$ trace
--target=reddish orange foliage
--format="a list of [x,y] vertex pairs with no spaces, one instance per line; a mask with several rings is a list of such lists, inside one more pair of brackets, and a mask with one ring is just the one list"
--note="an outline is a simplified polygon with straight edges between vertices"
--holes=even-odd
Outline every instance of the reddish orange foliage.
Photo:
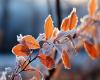
[[45,22],[44,27],[46,38],[46,40],[50,39],[52,35],[54,27],[53,25],[53,21],[50,15],[46,18]]
[[69,16],[68,18],[63,19],[61,26],[61,30],[65,31],[69,30],[70,20]]
[[18,44],[12,48],[12,52],[17,56],[28,56],[30,53],[31,48],[32,49],[36,49],[40,48],[40,47],[39,43],[35,40],[35,38],[30,35],[26,35],[28,36],[24,36],[22,39],[20,44]]
[[30,35],[26,35],[28,36],[24,36],[22,40],[23,44],[25,45],[30,49],[36,49],[40,48],[40,46],[38,42],[37,42],[35,38]]
[[18,44],[12,48],[12,52],[17,56],[28,56],[29,55],[29,51],[28,47],[25,46],[21,44]]
[[68,56],[66,51],[64,49],[63,52],[61,56],[62,58],[63,63],[65,68],[70,69],[71,67],[70,61],[69,60],[69,56]]
[[74,7],[72,11],[70,14],[67,18],[63,19],[61,26],[61,30],[65,31],[74,29],[76,27],[78,20],[77,14],[76,13],[76,9]]
[[49,69],[53,68],[54,64],[54,61],[51,57],[44,54],[39,54],[38,59],[39,57],[40,62],[46,67]]
[[92,59],[96,59],[98,57],[96,49],[93,44],[86,41],[84,41],[84,47],[88,54]]
[[76,14],[76,9],[74,7],[73,9],[70,16],[70,25],[69,29],[71,30],[75,28],[77,24],[78,20],[78,18]]

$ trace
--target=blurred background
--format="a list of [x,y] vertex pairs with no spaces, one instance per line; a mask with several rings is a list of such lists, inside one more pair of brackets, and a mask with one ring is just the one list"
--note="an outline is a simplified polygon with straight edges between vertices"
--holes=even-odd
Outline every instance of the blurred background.
[[[0,0],[0,70],[2,70],[2,67],[11,66],[15,64],[15,57],[11,52],[12,47],[16,44],[17,44],[17,40],[16,35],[22,34],[23,35],[29,34],[35,36],[33,37],[37,38],[38,34],[43,32],[45,18],[50,14],[51,14],[52,18],[53,18],[55,27],[60,27],[61,22],[63,18],[68,16],[68,15],[74,7],[75,8],[77,9],[77,14],[79,18],[79,19],[85,15],[88,14],[87,8],[88,6],[88,1],[90,0]],[[60,66],[62,67],[58,68],[59,70],[55,76],[53,76],[51,75],[54,73],[52,73],[48,78],[47,76],[47,80],[52,79],[50,80],[100,80],[100,59],[98,59],[94,61],[92,61],[84,51],[82,48],[77,56],[73,57],[71,61],[72,67],[72,69],[70,70],[65,70],[60,63]],[[96,0],[98,1],[98,10],[100,10],[100,0]],[[80,22],[80,20],[78,23],[79,26]],[[57,77],[58,76],[60,77]]]

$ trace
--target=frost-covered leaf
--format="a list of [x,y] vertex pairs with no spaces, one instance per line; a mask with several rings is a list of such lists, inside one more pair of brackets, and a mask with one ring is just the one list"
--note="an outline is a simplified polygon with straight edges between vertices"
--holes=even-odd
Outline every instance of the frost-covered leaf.
[[27,46],[25,46],[21,44],[18,44],[12,48],[12,53],[16,55],[17,56],[27,56],[31,53],[30,52]]
[[54,64],[54,60],[49,56],[44,55],[46,54],[39,54],[38,57],[40,61],[43,65],[49,69],[53,68],[55,63]]
[[76,8],[73,8],[73,9],[70,15],[70,24],[69,29],[71,30],[75,28],[78,22],[78,18],[76,12]]
[[51,15],[49,15],[46,19],[45,21],[44,28],[45,33],[46,37],[47,40],[51,38],[53,31],[54,27],[52,17],[51,19]]
[[54,40],[57,36],[59,32],[58,28],[54,28],[51,38],[51,40]]
[[76,28],[76,26],[78,22],[78,18],[76,12],[76,8],[73,8],[72,12],[70,14],[67,18],[63,19],[61,26],[61,30],[66,31],[71,30],[75,28]]
[[69,57],[66,51],[64,49],[61,55],[62,60],[65,68],[70,69],[71,67],[70,60],[69,62]]
[[37,40],[36,42],[36,39],[30,35],[27,35],[23,37],[22,40],[22,44],[26,45],[29,49],[36,49],[40,48],[40,46],[38,42]]
[[63,20],[61,24],[61,30],[65,31],[69,30],[70,22],[70,18],[68,17],[64,19]]

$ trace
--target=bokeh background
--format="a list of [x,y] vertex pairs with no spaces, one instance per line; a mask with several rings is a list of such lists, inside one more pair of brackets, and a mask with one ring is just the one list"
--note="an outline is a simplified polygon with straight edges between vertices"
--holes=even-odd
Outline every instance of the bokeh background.
[[[51,14],[52,18],[53,18],[55,27],[60,27],[61,21],[65,16],[66,18],[73,8],[76,8],[77,10],[77,14],[79,18],[79,19],[85,15],[89,14],[88,13],[87,9],[89,0],[0,0],[0,70],[3,70],[3,68],[9,66],[13,66],[15,63],[15,56],[12,54],[11,50],[14,45],[17,44],[17,40],[16,35],[22,34],[23,35],[29,34],[34,36],[35,38],[39,35],[38,34],[43,32],[45,18],[50,14]],[[52,76],[52,72],[50,76],[48,76],[47,80],[51,79],[52,80],[100,80],[100,59],[98,59],[94,61],[91,60],[85,52],[83,48],[82,50],[80,50],[78,55],[73,57],[71,61],[72,67],[72,69],[70,70],[66,70],[61,66],[64,66],[60,64],[58,65],[62,67],[58,67],[58,72],[54,75],[56,76]],[[100,10],[100,0],[96,0],[98,1],[98,10]],[[80,22],[80,20],[78,23],[79,26]]]

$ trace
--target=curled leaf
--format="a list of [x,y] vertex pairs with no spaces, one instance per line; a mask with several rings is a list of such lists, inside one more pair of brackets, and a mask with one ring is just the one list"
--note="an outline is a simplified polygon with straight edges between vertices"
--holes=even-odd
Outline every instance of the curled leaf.
[[12,53],[13,53],[17,56],[28,56],[29,55],[29,51],[28,47],[21,44],[18,44],[12,48]]
[[39,57],[40,62],[46,67],[49,69],[53,68],[54,64],[54,60],[49,56],[47,56],[44,54],[39,54],[38,59]]
[[46,18],[45,22],[44,27],[46,38],[47,39],[51,38],[53,31],[54,27],[52,17],[51,19],[51,15],[50,15]]
[[97,1],[95,0],[91,0],[89,1],[88,10],[89,16],[93,17],[96,11],[97,7]]
[[35,38],[30,35],[27,35],[23,37],[22,42],[22,43],[28,47],[30,49],[36,49],[40,48],[40,46],[38,42],[37,42]]
[[70,20],[69,16],[68,18],[63,19],[62,23],[61,24],[61,30],[65,31],[69,30]]
[[70,69],[71,67],[70,60],[69,62],[69,57],[64,49],[61,55],[62,60],[65,68]]
[[85,41],[84,42],[84,47],[89,56],[93,59],[96,59],[98,57],[97,52],[95,47],[92,43]]

